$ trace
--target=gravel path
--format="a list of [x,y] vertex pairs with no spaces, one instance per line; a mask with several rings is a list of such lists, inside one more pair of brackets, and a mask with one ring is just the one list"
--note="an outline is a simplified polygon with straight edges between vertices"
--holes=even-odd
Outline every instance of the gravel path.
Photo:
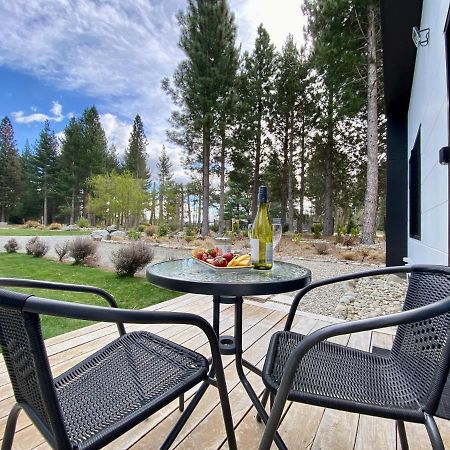
[[[340,283],[314,289],[303,298],[300,305],[301,310],[319,314],[348,319],[366,317],[394,312],[400,309],[407,283],[397,277],[384,277],[364,279],[355,283]],[[301,265],[311,269],[313,281],[319,280],[349,273],[371,270],[377,266],[352,262],[342,262],[313,260],[275,255],[276,259]],[[181,248],[169,248],[156,245],[152,245],[154,252],[153,263],[190,256],[190,250]],[[116,242],[99,242],[98,249],[99,265],[108,268],[113,268],[110,259],[111,254],[121,245],[128,245]],[[50,248],[48,256],[52,258],[57,258],[54,248],[56,244],[76,238],[68,237],[49,236],[40,238],[47,241]],[[289,304],[296,292],[267,297],[272,301]],[[20,245],[19,252],[25,252],[25,246],[30,238],[29,236],[14,237]],[[12,237],[0,237],[0,252],[4,252],[4,244]],[[144,276],[145,270],[138,275]]]

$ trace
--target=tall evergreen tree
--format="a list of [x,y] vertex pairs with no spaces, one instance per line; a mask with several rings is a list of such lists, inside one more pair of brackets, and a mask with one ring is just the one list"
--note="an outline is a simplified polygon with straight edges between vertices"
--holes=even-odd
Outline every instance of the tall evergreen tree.
[[37,192],[34,177],[35,172],[34,169],[34,155],[27,139],[24,148],[20,157],[21,169],[23,183],[22,184],[22,193],[13,214],[19,219],[24,220],[34,219],[35,220],[39,218],[41,214],[41,208],[38,202],[36,202]]
[[157,165],[159,182],[159,223],[161,224],[167,220],[167,199],[173,180],[173,174],[172,165],[166,151],[165,146],[163,146]]
[[189,119],[187,123],[192,124],[201,134],[201,151],[203,171],[203,211],[202,232],[204,236],[208,234],[209,226],[209,210],[210,184],[209,180],[211,156],[212,130],[220,108],[220,102],[230,85],[230,61],[236,58],[237,52],[235,45],[236,29],[233,16],[229,11],[226,0],[189,0],[187,11],[179,14],[178,18],[181,29],[180,46],[188,58],[179,65],[174,76],[175,92],[183,111],[183,115]]
[[107,159],[108,153],[107,142],[104,131],[101,124],[99,115],[95,105],[84,111],[79,121],[81,128],[81,144],[78,152],[80,175],[81,184],[80,187],[82,192],[81,199],[81,211],[83,214],[86,205],[87,197],[90,191],[90,186],[87,180],[91,177],[97,174],[103,174],[107,172]]
[[260,183],[260,172],[263,159],[263,143],[268,134],[267,125],[273,103],[274,78],[276,67],[276,51],[274,46],[270,41],[270,36],[261,23],[257,31],[257,36],[252,54],[244,54],[244,65],[241,77],[241,88],[240,92],[241,106],[244,110],[240,118],[246,122],[246,131],[248,135],[244,146],[251,149],[250,158],[253,164],[252,185],[252,205],[251,209],[252,219],[256,215],[258,199],[258,191]]
[[57,191],[56,186],[58,176],[56,163],[57,159],[57,143],[54,132],[50,131],[49,122],[46,121],[42,130],[36,143],[34,159],[35,179],[37,190],[42,202],[42,210],[43,224],[48,225],[49,207],[49,200],[53,199]]
[[0,123],[0,219],[3,223],[7,220],[10,212],[14,207],[20,195],[21,179],[21,167],[18,152],[15,141],[13,128],[9,119],[6,115]]
[[147,168],[146,153],[146,148],[148,144],[144,129],[143,123],[140,116],[137,114],[134,120],[133,127],[129,140],[129,145],[125,152],[124,161],[124,169],[132,173],[135,178],[144,179],[147,184],[150,178],[150,174]]

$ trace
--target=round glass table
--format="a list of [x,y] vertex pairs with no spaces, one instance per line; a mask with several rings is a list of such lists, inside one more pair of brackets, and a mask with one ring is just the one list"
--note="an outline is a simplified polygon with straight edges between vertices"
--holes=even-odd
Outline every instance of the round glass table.
[[157,285],[178,291],[203,294],[233,296],[242,296],[283,293],[298,290],[310,283],[311,274],[308,269],[294,264],[275,261],[272,270],[238,269],[215,269],[197,261],[193,258],[168,261],[156,264],[147,268],[147,277],[149,281]]
[[[161,262],[146,268],[147,279],[153,284],[170,289],[185,292],[201,294],[208,294],[213,296],[213,328],[218,338],[221,354],[235,354],[235,362],[236,370],[240,380],[257,410],[260,417],[266,422],[267,415],[255,392],[247,378],[243,368],[245,367],[261,376],[261,370],[243,358],[242,341],[243,296],[284,293],[298,290],[307,286],[311,280],[311,273],[309,269],[290,263],[275,261],[272,270],[238,269],[216,269],[199,262],[192,258]],[[234,336],[220,334],[220,304],[235,304]],[[280,448],[284,448],[280,437],[277,433],[274,440]]]

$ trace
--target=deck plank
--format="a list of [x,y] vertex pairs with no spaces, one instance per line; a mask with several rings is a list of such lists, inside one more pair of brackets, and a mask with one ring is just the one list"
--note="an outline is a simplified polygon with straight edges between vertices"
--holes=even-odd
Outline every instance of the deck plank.
[[[296,449],[353,449],[357,450],[394,449],[398,446],[394,421],[344,412],[308,405],[288,402],[279,431],[289,448]],[[209,388],[173,445],[172,449],[183,450],[197,449],[214,450],[228,448],[217,390]],[[114,324],[99,323],[47,340],[46,344],[53,375],[58,375],[106,344],[117,336],[117,330]],[[262,305],[254,301],[244,302],[243,343],[246,359],[262,369],[270,339],[274,332],[282,330],[285,323],[286,309],[274,308],[267,304]],[[256,412],[237,376],[232,355],[223,357],[233,417],[239,448],[248,449],[257,448],[264,429],[263,425],[256,421]],[[158,448],[179,416],[178,403],[174,401],[106,447],[110,450],[143,449]],[[126,325],[127,331],[146,329],[208,356],[210,352],[206,337],[196,327],[165,325]],[[212,321],[212,303],[209,296],[187,294],[145,309],[154,310],[193,312]],[[391,348],[393,339],[392,329],[340,336],[330,340],[336,343],[367,351],[373,347]],[[20,414],[13,448],[28,450],[32,448],[42,450],[50,448],[41,435],[24,414]],[[0,436],[2,436],[9,411],[14,402],[5,366],[1,358],[0,363]],[[292,330],[306,335],[337,321],[332,318],[299,312],[294,321]],[[411,450],[430,449],[424,425],[406,424]],[[221,313],[221,333],[233,334],[234,310],[233,305],[223,305]],[[245,370],[250,382],[260,396],[264,389],[262,381],[257,375]],[[450,421],[438,421],[445,444],[450,448]],[[187,402],[196,391],[195,387],[186,394]]]

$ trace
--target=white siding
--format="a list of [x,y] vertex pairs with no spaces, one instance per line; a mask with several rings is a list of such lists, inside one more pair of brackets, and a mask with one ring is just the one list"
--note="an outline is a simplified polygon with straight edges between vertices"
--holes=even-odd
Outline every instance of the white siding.
[[448,166],[439,164],[439,148],[448,145],[448,115],[447,82],[444,27],[450,0],[424,0],[420,28],[430,28],[430,38],[428,46],[418,48],[412,89],[408,115],[408,149],[412,149],[420,126],[421,128],[421,240],[408,238],[408,263],[448,264]]

